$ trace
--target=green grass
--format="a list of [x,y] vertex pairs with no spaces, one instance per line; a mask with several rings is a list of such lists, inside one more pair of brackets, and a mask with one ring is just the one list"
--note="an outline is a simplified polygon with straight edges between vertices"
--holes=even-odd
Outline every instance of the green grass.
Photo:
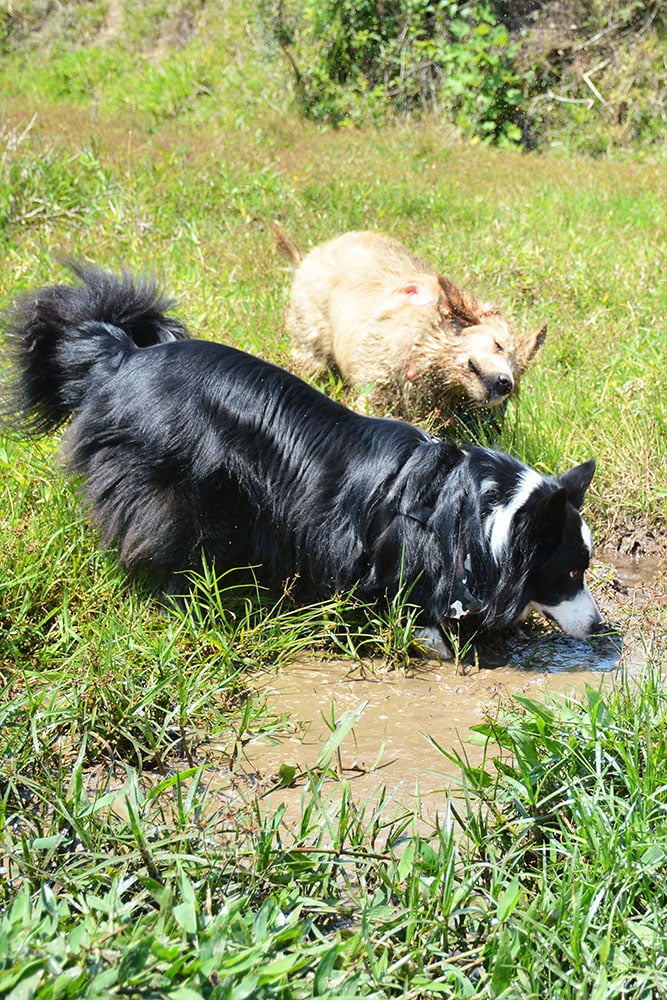
[[[229,997],[667,997],[664,878],[667,857],[664,643],[660,603],[628,611],[632,626],[647,636],[647,672],[575,702],[540,705],[524,700],[473,735],[487,744],[483,766],[443,746],[443,767],[464,785],[454,796],[443,786],[440,826],[425,833],[415,810],[400,813],[382,787],[365,803],[337,775],[336,754],[357,721],[352,714],[330,722],[333,730],[305,784],[296,830],[280,805],[268,808],[246,772],[244,751],[253,740],[289,732],[289,719],[270,710],[252,685],[257,674],[298,656],[377,657],[403,668],[413,650],[410,598],[384,611],[362,606],[353,595],[306,609],[204,572],[185,608],[168,613],[149,580],[128,580],[85,522],[75,490],[56,470],[56,441],[22,443],[6,437],[0,450],[0,997]],[[667,184],[660,160],[537,157],[464,144],[436,122],[371,132],[318,130],[295,117],[284,68],[270,60],[239,5],[189,7],[207,30],[189,35],[175,16],[189,5],[131,5],[119,39],[78,47],[77,4],[47,8],[35,0],[20,9],[24,25],[46,24],[40,38],[16,38],[0,68],[0,296],[67,277],[58,254],[83,256],[105,266],[156,273],[178,297],[180,313],[196,332],[287,363],[289,348],[282,324],[290,277],[275,252],[269,223],[277,217],[302,248],[349,228],[370,227],[392,232],[470,289],[495,299],[525,328],[549,324],[548,341],[505,425],[499,444],[548,473],[595,454],[599,465],[586,513],[598,541],[664,536],[667,510],[664,236]],[[105,4],[85,5],[84,39],[93,42],[106,18]],[[287,786],[295,775],[284,768],[272,781]]]
[[397,997],[661,997],[667,993],[667,951],[664,938],[664,865],[667,857],[665,695],[659,672],[649,669],[640,680],[606,696],[590,688],[583,702],[538,703],[523,698],[511,713],[478,729],[487,746],[485,765],[472,768],[463,753],[445,753],[462,771],[464,794],[443,800],[443,821],[430,836],[412,831],[410,815],[388,823],[383,798],[355,805],[345,783],[334,806],[325,793],[326,755],[321,775],[312,774],[304,791],[302,817],[295,834],[284,830],[282,809],[259,817],[230,784],[224,797],[207,782],[206,767],[183,768],[142,787],[132,767],[104,779],[92,794],[80,760],[47,768],[21,754],[4,781],[4,878],[0,892],[0,991],[13,996]]

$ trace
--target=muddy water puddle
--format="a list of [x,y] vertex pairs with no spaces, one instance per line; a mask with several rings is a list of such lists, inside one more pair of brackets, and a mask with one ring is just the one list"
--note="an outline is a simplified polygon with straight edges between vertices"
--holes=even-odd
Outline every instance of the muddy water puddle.
[[[598,561],[591,574],[592,587],[606,620],[617,623],[622,636],[589,643],[573,641],[556,632],[521,634],[501,649],[495,648],[463,671],[452,662],[419,660],[407,671],[348,661],[296,662],[260,679],[258,686],[272,712],[290,715],[290,728],[285,735],[254,741],[245,747],[244,771],[255,780],[266,809],[286,805],[286,822],[299,817],[306,770],[318,766],[333,723],[357,713],[359,717],[342,742],[332,762],[341,777],[349,782],[355,804],[372,802],[383,786],[391,797],[394,813],[416,808],[427,824],[444,812],[447,791],[456,783],[456,769],[433,744],[464,753],[472,763],[482,762],[482,747],[470,742],[471,728],[499,711],[516,693],[540,700],[550,693],[582,697],[587,686],[612,685],[622,672],[638,672],[646,659],[648,644],[664,650],[667,627],[667,592],[664,563],[657,560],[640,562],[615,558]],[[333,779],[328,786],[333,804],[339,797],[340,783]],[[281,774],[295,774],[290,787],[276,787]]]

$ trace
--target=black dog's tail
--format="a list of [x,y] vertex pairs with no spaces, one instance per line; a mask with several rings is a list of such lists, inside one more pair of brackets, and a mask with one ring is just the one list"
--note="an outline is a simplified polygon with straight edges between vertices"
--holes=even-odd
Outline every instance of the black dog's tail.
[[75,263],[70,265],[81,282],[76,286],[54,285],[18,296],[3,318],[11,369],[8,378],[10,398],[3,402],[4,417],[11,426],[33,434],[45,433],[63,423],[81,404],[91,380],[91,369],[126,351],[188,337],[187,330],[177,319],[165,315],[174,303],[161,294],[152,280],[133,281],[126,272],[119,278],[92,265]]

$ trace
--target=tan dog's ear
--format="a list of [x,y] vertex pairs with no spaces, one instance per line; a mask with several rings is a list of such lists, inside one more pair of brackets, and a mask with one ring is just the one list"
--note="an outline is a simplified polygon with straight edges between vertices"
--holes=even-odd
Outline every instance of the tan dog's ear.
[[538,350],[543,344],[546,338],[547,328],[546,323],[542,328],[535,333],[528,334],[520,341],[516,354],[516,359],[518,367],[521,373],[526,370],[531,361]]
[[468,296],[448,279],[440,275],[438,280],[446,301],[450,314],[460,320],[465,326],[476,325],[480,320],[480,310],[477,301]]

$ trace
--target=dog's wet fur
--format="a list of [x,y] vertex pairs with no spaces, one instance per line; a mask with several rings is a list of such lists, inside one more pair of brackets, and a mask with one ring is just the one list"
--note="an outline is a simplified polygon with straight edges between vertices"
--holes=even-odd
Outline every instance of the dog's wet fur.
[[499,407],[518,393],[521,379],[546,337],[546,327],[521,337],[499,308],[469,295],[412,254],[398,241],[373,231],[348,232],[312,249],[305,257],[278,224],[273,226],[279,249],[295,269],[286,316],[286,326],[291,336],[294,367],[301,375],[312,376],[325,369],[335,370],[360,393],[354,407],[360,411],[420,421],[432,417],[444,423],[473,409]]
[[354,589],[363,600],[388,600],[407,588],[410,601],[422,609],[419,621],[426,644],[437,653],[445,650],[441,629],[457,626],[469,632],[498,630],[520,622],[533,608],[554,621],[569,635],[582,638],[600,629],[601,617],[583,579],[591,556],[591,535],[579,512],[594,471],[594,461],[584,462],[558,477],[546,477],[504,453],[478,447],[458,447],[403,421],[358,415],[281,368],[228,346],[191,339],[153,283],[117,277],[89,265],[75,265],[77,284],[52,286],[18,297],[5,318],[13,366],[5,408],[10,423],[24,433],[45,433],[70,420],[63,446],[69,470],[81,478],[85,498],[105,545],[116,545],[120,562],[130,570],[147,569],[168,586],[183,571],[200,569],[202,556],[220,572],[251,565],[260,582],[277,589],[287,580],[296,580],[294,595],[310,601]]

